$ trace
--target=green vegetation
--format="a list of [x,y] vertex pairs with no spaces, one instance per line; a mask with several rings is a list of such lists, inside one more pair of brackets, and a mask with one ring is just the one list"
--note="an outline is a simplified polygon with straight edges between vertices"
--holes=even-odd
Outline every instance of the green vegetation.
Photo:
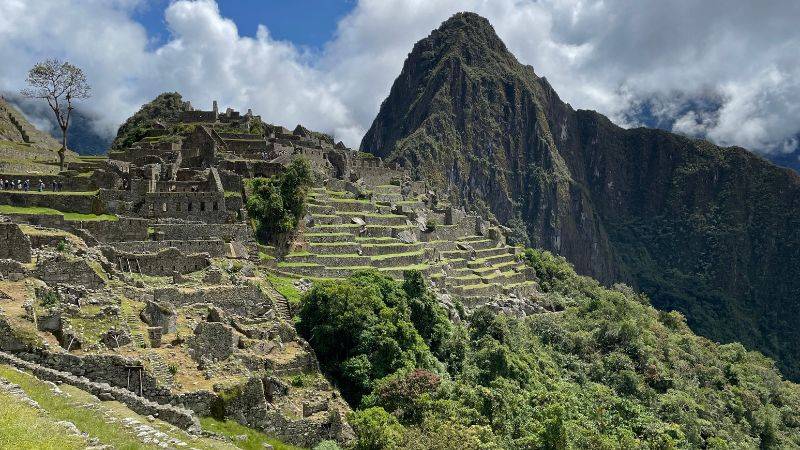
[[68,434],[64,428],[58,425],[47,415],[5,393],[0,392],[0,402],[3,406],[0,410],[0,448],[9,449],[27,449],[58,450],[81,449],[86,448],[86,443],[81,437]]
[[404,285],[374,271],[362,271],[340,282],[330,281],[316,283],[306,296],[300,311],[299,331],[307,338],[314,348],[324,371],[328,373],[339,386],[345,398],[352,404],[358,404],[362,396],[370,393],[374,382],[399,370],[420,367],[440,371],[444,369],[433,353],[442,352],[449,328],[449,321],[431,293],[424,290],[424,283],[419,272],[408,272]]
[[589,278],[578,276],[568,262],[547,252],[527,250],[524,257],[540,277],[543,303],[551,312],[518,319],[480,308],[468,317],[469,326],[450,324],[418,273],[408,273],[403,284],[373,273],[358,273],[345,280],[316,283],[303,300],[298,328],[313,346],[324,369],[356,409],[350,420],[357,434],[356,448],[510,448],[795,448],[800,446],[800,387],[782,379],[772,361],[737,344],[718,345],[692,333],[680,313],[656,311],[643,296],[622,285],[607,289]]
[[62,216],[64,220],[73,221],[115,221],[119,219],[116,215],[108,214],[87,214],[66,212],[62,212],[54,209],[42,207],[22,207],[6,205],[0,205],[0,214],[24,214],[47,215],[58,215]]
[[[115,423],[109,423],[101,411],[80,407],[81,401],[86,402],[90,396],[84,392],[71,388],[70,398],[60,397],[53,394],[48,385],[28,374],[19,372],[7,366],[0,366],[0,376],[18,385],[45,410],[50,418],[57,421],[63,420],[71,422],[81,430],[87,431],[101,442],[122,449],[157,448],[153,446],[144,446],[136,437],[132,430],[128,430]],[[61,432],[59,436],[63,437],[67,433]],[[39,440],[48,437],[39,435]],[[25,448],[12,446],[7,448]],[[38,437],[30,437],[31,440]]]
[[293,309],[297,308],[300,304],[302,294],[297,288],[294,283],[295,279],[278,275],[273,273],[267,273],[267,279],[279,293],[285,297],[292,308]]
[[275,450],[301,450],[301,448],[290,445],[269,437],[262,433],[242,425],[232,420],[222,421],[210,417],[200,418],[202,429],[227,437],[239,448],[247,450],[264,450],[264,444],[268,444],[273,446]]
[[304,211],[307,196],[313,182],[313,175],[309,164],[304,158],[296,158],[284,172],[272,178],[255,178],[247,181],[248,187],[252,193],[247,200],[246,206],[249,214],[255,223],[257,237],[265,242],[276,241],[280,235],[284,235],[295,230]]

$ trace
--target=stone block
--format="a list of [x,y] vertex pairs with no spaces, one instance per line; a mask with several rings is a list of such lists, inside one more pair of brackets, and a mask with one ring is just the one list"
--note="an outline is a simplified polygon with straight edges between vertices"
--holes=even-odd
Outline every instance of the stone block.
[[163,334],[175,333],[176,329],[176,320],[177,316],[175,312],[175,308],[171,304],[164,302],[147,301],[145,308],[140,312],[140,318],[151,327],[157,327],[161,328]]
[[203,358],[209,359],[213,361],[221,361],[226,359],[234,352],[238,345],[239,338],[233,328],[220,322],[202,322],[195,327],[194,335],[190,340],[189,345],[193,352],[193,356],[198,362]]

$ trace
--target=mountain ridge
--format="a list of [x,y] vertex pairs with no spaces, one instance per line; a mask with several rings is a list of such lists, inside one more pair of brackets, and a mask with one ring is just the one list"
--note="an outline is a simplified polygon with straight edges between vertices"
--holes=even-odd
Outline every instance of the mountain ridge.
[[498,219],[516,231],[521,240],[565,255],[580,271],[604,282],[625,281],[646,291],[661,309],[677,309],[687,315],[690,325],[703,335],[722,341],[738,340],[775,358],[789,378],[800,378],[800,334],[790,325],[800,317],[800,308],[790,300],[800,289],[800,176],[738,147],[721,148],[705,141],[650,128],[623,129],[595,111],[576,110],[562,101],[548,81],[517,61],[501,42],[487,20],[473,13],[458,13],[415,45],[363,142],[360,150],[405,163],[450,195],[452,201],[480,210],[490,210]]

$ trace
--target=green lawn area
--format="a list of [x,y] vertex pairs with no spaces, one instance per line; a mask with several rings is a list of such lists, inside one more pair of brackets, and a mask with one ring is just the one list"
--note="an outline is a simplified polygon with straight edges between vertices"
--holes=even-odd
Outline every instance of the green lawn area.
[[54,209],[43,207],[23,207],[7,205],[0,205],[0,214],[23,214],[46,215],[58,215],[62,216],[64,220],[73,221],[114,221],[118,220],[118,216],[111,214],[87,214],[67,212],[62,212]]
[[[123,425],[120,420],[127,417],[134,419],[198,449],[263,449],[263,443],[269,443],[277,449],[288,450],[299,449],[268,437],[261,433],[233,422],[220,422],[213,419],[200,419],[203,429],[231,439],[232,443],[206,437],[193,438],[182,430],[159,420],[151,421],[133,412],[123,404],[115,401],[101,402],[86,392],[64,383],[59,387],[69,397],[53,394],[49,385],[26,372],[20,372],[9,366],[0,365],[0,376],[20,386],[30,398],[36,401],[45,411],[41,412],[0,392],[0,449],[53,449],[62,450],[86,448],[86,443],[83,438],[70,435],[54,423],[58,421],[70,421],[82,432],[115,449],[158,449],[153,445],[145,445],[136,435],[136,431]],[[248,436],[245,441],[236,438],[243,435]]]
[[[141,443],[132,432],[125,429],[119,424],[108,424],[101,411],[78,407],[74,402],[79,401],[86,403],[89,394],[83,393],[87,398],[76,398],[75,393],[70,392],[71,397],[67,399],[53,394],[50,390],[49,386],[27,373],[21,373],[7,366],[0,366],[0,376],[20,385],[27,395],[40,404],[54,420],[65,420],[73,423],[81,430],[89,433],[104,443],[120,449],[157,448],[153,446],[146,446]],[[26,448],[19,446],[5,447],[6,448]],[[59,437],[64,437],[65,433],[61,432]],[[39,439],[47,436],[38,436]],[[78,394],[83,391],[76,390]],[[39,448],[34,446],[28,448]]]
[[[300,450],[303,448],[290,445],[269,437],[262,433],[242,425],[232,420],[221,421],[211,418],[201,418],[201,426],[205,430],[225,436],[231,439],[237,447],[247,450],[263,450],[265,443],[272,445],[275,450]],[[246,436],[246,440],[240,440],[240,436]]]
[[267,279],[280,294],[284,296],[293,308],[300,305],[302,294],[298,288],[294,285],[295,279],[285,277],[272,273],[267,273]]
[[0,444],[0,448],[7,449],[30,449],[65,450],[86,448],[86,444],[83,437],[65,434],[65,428],[58,426],[52,418],[15,398],[0,391]]

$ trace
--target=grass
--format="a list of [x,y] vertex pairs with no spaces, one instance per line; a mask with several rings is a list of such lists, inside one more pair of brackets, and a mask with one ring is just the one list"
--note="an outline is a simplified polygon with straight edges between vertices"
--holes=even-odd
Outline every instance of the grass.
[[[275,450],[301,450],[301,448],[284,443],[276,439],[271,438],[265,434],[244,426],[232,420],[221,421],[208,417],[206,418],[201,418],[201,425],[204,430],[210,431],[230,438],[237,447],[247,450],[263,450],[265,443],[273,446]],[[241,436],[245,436],[245,439],[240,439]]]
[[304,267],[324,267],[320,265],[315,263],[295,262],[280,262],[276,265],[281,268]]
[[41,207],[25,207],[6,205],[0,205],[0,214],[17,214],[40,215],[53,215],[60,216],[67,221],[114,221],[118,220],[118,216],[111,214],[88,214],[68,212],[62,212],[51,208]]
[[292,307],[298,306],[301,302],[302,294],[298,288],[294,284],[294,279],[277,275],[273,273],[267,273],[267,279],[278,292],[285,297]]
[[[73,386],[63,384],[59,387],[68,396],[60,396],[52,392],[50,386],[26,372],[20,372],[8,366],[0,365],[0,376],[18,385],[46,411],[48,422],[63,421],[70,421],[81,431],[114,449],[158,449],[153,445],[144,444],[136,435],[136,431],[121,424],[123,418],[132,418],[172,437],[186,442],[190,447],[200,449],[235,449],[235,446],[221,440],[202,437],[196,438],[177,428],[160,420],[150,421],[127,408],[124,404],[115,401],[101,402],[94,396]],[[29,449],[49,448],[58,449],[85,448],[85,443],[75,446],[68,438],[72,437],[61,429],[55,430],[44,429],[39,433],[31,426],[37,424],[27,419],[37,420],[29,411],[21,410],[18,417],[12,415],[15,411],[8,407],[8,403],[0,395],[0,448]],[[5,445],[6,433],[6,414],[17,423],[8,425],[8,431],[12,432],[20,425],[29,431],[26,436],[14,437],[9,446]],[[235,430],[237,435],[253,433],[257,436],[261,434],[240,425]],[[275,448],[292,449],[293,447],[279,447]],[[280,445],[285,445],[277,441],[271,441]],[[41,442],[29,442],[37,439]],[[239,448],[251,448],[238,445]]]
[[[1,366],[0,371],[0,376],[19,385],[31,398],[39,403],[49,414],[54,420],[64,420],[74,423],[80,430],[89,432],[91,436],[97,438],[103,443],[121,449],[155,448],[156,447],[143,445],[133,433],[123,428],[118,424],[110,424],[100,411],[78,407],[74,402],[82,400],[85,404],[87,399],[78,399],[71,391],[69,400],[62,397],[55,396],[47,385],[27,373],[21,373],[7,366]],[[86,398],[90,394],[83,393]]]
[[400,253],[395,253],[383,255],[373,256],[369,257],[374,261],[385,260],[393,258],[411,256],[420,256],[424,255],[424,249],[420,249],[422,250]]
[[39,411],[6,393],[0,392],[0,402],[3,406],[0,410],[0,448],[9,449],[21,449],[64,450],[85,448],[86,444],[83,438],[65,433],[65,429],[57,425],[46,413]]

